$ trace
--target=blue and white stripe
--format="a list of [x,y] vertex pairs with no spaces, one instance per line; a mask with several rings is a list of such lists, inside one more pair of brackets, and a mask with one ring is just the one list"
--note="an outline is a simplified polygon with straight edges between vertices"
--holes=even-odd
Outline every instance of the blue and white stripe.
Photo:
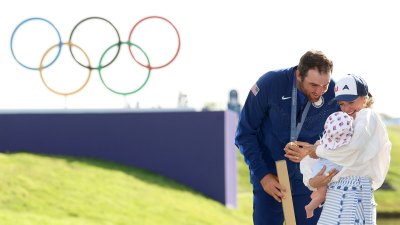
[[323,207],[322,213],[318,222],[318,225],[365,225],[376,225],[375,216],[375,204],[373,198],[373,191],[371,185],[371,179],[366,177],[352,176],[340,178],[338,182],[333,182],[329,184],[325,203]]

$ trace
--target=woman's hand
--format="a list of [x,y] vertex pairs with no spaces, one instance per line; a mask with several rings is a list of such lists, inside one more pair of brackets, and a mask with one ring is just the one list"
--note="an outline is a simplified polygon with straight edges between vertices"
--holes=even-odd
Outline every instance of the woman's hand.
[[287,144],[286,145],[284,149],[285,153],[286,153],[285,156],[286,157],[293,162],[299,163],[304,157],[310,154],[310,152],[314,150],[315,151],[317,145],[313,145],[306,142],[297,141],[295,142],[290,142]]
[[324,186],[326,186],[338,172],[336,169],[332,169],[327,173],[325,175],[326,166],[322,166],[324,167],[318,172],[319,173],[309,180],[309,185],[314,188],[318,188]]
[[314,149],[315,150],[310,150],[309,153],[309,157],[314,159],[318,159],[319,158],[316,154],[316,150]]

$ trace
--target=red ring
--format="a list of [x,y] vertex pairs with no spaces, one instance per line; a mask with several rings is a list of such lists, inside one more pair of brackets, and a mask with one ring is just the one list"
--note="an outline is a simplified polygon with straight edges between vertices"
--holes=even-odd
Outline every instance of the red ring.
[[131,30],[129,36],[128,41],[135,43],[131,41],[131,37],[134,30],[138,25],[139,24],[145,20],[154,18],[161,19],[167,22],[175,29],[178,39],[178,47],[176,52],[172,59],[165,64],[159,66],[155,66],[145,65],[141,63],[137,60],[132,52],[131,47],[132,46],[129,46],[129,50],[131,55],[136,62],[140,65],[146,68],[151,69],[159,69],[164,67],[168,65],[174,61],[178,54],[180,49],[180,36],[178,31],[174,25],[167,19],[159,16],[150,16],[142,19],[135,24]]

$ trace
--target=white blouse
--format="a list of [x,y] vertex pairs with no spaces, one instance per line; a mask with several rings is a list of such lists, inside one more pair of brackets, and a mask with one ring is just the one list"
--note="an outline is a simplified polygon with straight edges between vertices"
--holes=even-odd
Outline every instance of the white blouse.
[[[389,169],[390,159],[391,144],[384,124],[376,113],[371,108],[365,108],[358,112],[354,121],[354,133],[350,143],[334,150],[334,151],[326,149],[321,145],[317,147],[316,152],[317,156],[323,158],[327,159],[343,167],[341,171],[335,176],[333,178],[331,182],[338,181],[340,177],[355,176],[362,176],[372,178],[372,188],[375,190],[379,188],[383,183]],[[300,168],[303,175],[303,183],[312,190],[314,190],[309,184],[309,180],[311,178],[312,166],[318,161],[307,156],[300,163]]]

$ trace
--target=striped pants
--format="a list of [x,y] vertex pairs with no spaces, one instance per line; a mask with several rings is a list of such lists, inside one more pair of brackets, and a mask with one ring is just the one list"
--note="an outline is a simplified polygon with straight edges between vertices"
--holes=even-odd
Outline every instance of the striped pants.
[[372,225],[376,225],[376,205],[373,196],[373,191],[371,187],[371,181],[368,177],[351,176],[340,178],[338,182],[333,182],[329,184],[326,198],[318,224],[319,225]]

